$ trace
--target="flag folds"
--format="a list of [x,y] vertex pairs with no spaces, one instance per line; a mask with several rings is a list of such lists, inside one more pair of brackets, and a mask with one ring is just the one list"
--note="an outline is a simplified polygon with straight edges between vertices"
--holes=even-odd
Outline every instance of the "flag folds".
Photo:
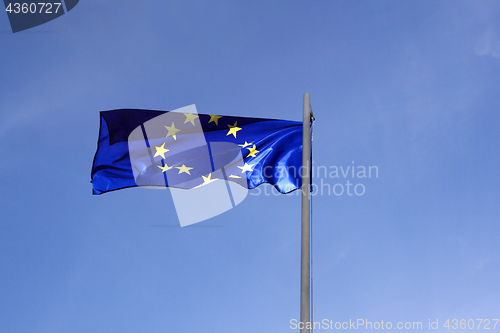
[[124,188],[139,186],[167,186],[186,189],[195,188],[217,179],[226,179],[249,189],[254,188],[263,183],[271,183],[280,193],[287,193],[301,187],[302,143],[302,123],[294,121],[174,112],[131,109],[120,109],[100,112],[100,127],[98,145],[93,164],[91,175],[93,191],[96,195]]

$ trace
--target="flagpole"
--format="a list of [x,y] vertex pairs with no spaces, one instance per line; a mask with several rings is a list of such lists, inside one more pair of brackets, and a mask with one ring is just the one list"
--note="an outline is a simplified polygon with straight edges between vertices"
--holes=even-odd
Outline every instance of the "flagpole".
[[301,189],[302,194],[301,219],[301,281],[300,304],[300,322],[304,325],[300,332],[303,333],[310,333],[310,329],[305,326],[311,321],[311,297],[310,292],[311,288],[310,277],[310,232],[311,228],[310,221],[310,159],[311,155],[310,124],[311,119],[310,110],[310,97],[309,93],[305,93],[303,99],[303,134],[302,157],[302,185]]

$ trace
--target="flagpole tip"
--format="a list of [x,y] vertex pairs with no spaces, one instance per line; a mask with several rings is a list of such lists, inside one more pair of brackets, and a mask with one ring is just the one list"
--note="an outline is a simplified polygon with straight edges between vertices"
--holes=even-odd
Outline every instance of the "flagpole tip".
[[310,104],[310,95],[309,93],[305,93],[303,97],[304,103],[304,105],[309,104]]

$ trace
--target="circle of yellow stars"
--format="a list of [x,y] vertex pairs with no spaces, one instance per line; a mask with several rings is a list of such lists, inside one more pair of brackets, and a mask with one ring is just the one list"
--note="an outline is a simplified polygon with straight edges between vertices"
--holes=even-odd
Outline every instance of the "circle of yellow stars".
[[[184,173],[191,175],[190,171],[195,168],[187,166],[184,164],[179,167],[168,166],[164,161],[162,165],[158,165],[162,172],[166,172],[172,169],[178,169],[178,174]],[[243,144],[237,145],[244,149],[248,149],[248,153],[245,158],[256,157],[256,155],[259,151],[254,143],[245,141]],[[171,126],[163,126],[167,129],[167,134],[165,138],[171,137],[175,140],[177,140],[177,134],[182,130],[175,127],[175,123],[172,122]],[[237,126],[237,121],[232,125],[228,123],[228,131],[226,136],[234,135],[232,136],[236,139],[237,137],[237,133],[243,129]],[[198,114],[184,113],[185,119],[183,124],[190,123],[196,127],[195,120],[199,118]],[[155,146],[156,151],[154,157],[160,156],[164,160],[165,158],[165,154],[170,151],[164,147],[165,143],[160,146]],[[256,164],[248,164],[246,161],[243,166],[237,166],[241,171],[241,173],[252,172],[253,168]],[[210,117],[208,123],[215,123],[216,126],[219,126],[219,120],[224,116],[216,115],[209,115]],[[202,175],[203,180],[203,184],[213,181],[211,172],[206,176]],[[239,179],[241,176],[230,174],[227,178]]]

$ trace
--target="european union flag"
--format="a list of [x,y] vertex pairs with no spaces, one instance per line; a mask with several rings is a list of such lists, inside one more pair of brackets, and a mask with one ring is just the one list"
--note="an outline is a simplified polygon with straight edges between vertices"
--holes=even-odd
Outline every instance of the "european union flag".
[[188,189],[197,187],[215,179],[226,179],[251,189],[263,183],[270,183],[282,194],[301,188],[302,142],[302,123],[294,121],[174,112],[132,109],[119,109],[100,112],[100,127],[97,151],[95,155],[91,174],[94,195],[125,188],[139,186],[165,186]]

